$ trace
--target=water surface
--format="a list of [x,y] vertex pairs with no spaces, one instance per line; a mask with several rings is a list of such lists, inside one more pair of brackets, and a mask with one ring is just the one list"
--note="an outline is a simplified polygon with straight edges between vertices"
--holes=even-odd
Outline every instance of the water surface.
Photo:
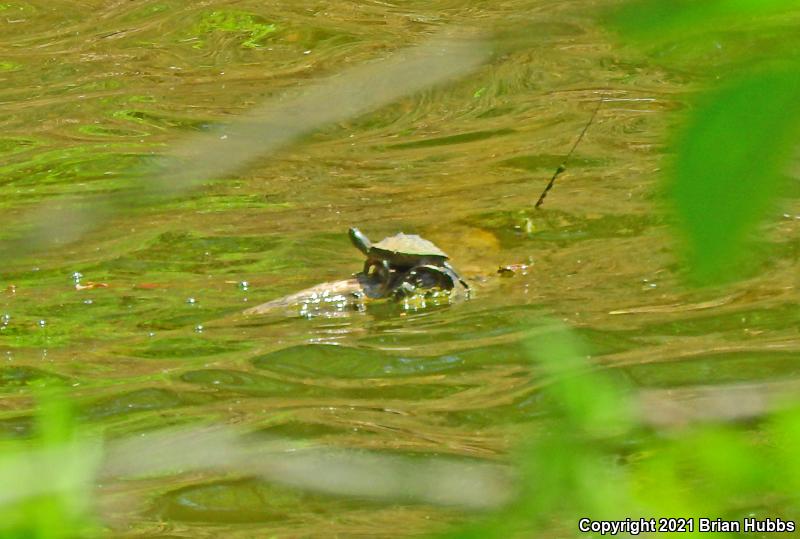
[[[112,438],[172,425],[230,424],[250,431],[342,448],[503,461],[541,409],[536,391],[540,381],[520,343],[543,315],[563,321],[585,340],[593,362],[644,389],[784,378],[800,371],[797,274],[800,205],[795,196],[776,208],[765,230],[767,259],[744,282],[725,290],[693,291],[684,287],[658,182],[666,135],[701,82],[701,70],[670,71],[618,46],[596,20],[597,1],[417,2],[202,2],[87,2],[17,1],[0,4],[0,210],[8,237],[37,205],[92,194],[121,194],[149,160],[190,136],[322,78],[422,41],[445,26],[477,27],[498,36],[495,54],[484,67],[451,84],[415,94],[372,113],[327,127],[229,177],[216,179],[172,201],[107,219],[76,243],[4,261],[0,273],[0,437],[24,436],[30,431],[31,385],[67,384],[85,422]],[[164,476],[131,486],[143,503],[112,513],[120,536],[168,536],[391,536],[429,532],[465,516],[457,510],[407,503],[388,504],[301,492],[244,477],[209,474]],[[376,239],[400,231],[421,234],[443,247],[476,290],[472,300],[410,312],[392,304],[328,316],[239,317],[241,310],[315,284],[347,277],[361,267],[361,255],[350,246],[345,230],[355,224]],[[600,98],[609,98],[541,211],[531,205],[578,135]],[[496,277],[498,264],[527,263],[529,268],[511,278]]]

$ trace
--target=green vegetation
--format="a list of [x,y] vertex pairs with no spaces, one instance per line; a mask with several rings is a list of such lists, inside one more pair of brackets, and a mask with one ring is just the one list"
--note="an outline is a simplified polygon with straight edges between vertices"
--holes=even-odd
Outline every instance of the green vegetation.
[[798,41],[790,21],[798,19],[797,3],[785,0],[714,0],[705,2],[646,0],[629,3],[612,15],[611,25],[663,64],[676,60],[667,50],[681,47],[682,42],[692,42],[698,49],[712,45],[723,50],[716,63],[724,65],[732,59],[723,52],[728,48],[738,50],[737,65],[720,72],[717,66],[709,68],[722,82],[719,87],[700,96],[673,144],[675,155],[667,179],[681,235],[686,239],[688,267],[697,282],[709,284],[719,283],[742,275],[742,262],[753,253],[753,238],[767,215],[775,211],[775,201],[781,193],[800,132],[800,60],[794,51]]
[[21,69],[22,65],[16,62],[10,61],[0,61],[0,71],[15,71]]
[[[531,434],[529,447],[520,455],[523,489],[519,499],[498,516],[447,535],[462,538],[511,537],[516,533],[548,531],[559,536],[575,535],[580,517],[605,520],[673,517],[692,518],[698,536],[698,517],[739,521],[745,518],[795,520],[800,506],[800,464],[794,451],[800,442],[800,409],[793,408],[763,418],[758,424],[690,426],[664,438],[635,419],[630,393],[601,373],[593,372],[584,352],[568,333],[555,331],[545,338],[538,334],[529,347],[543,375],[553,378],[545,390],[552,405],[546,433]],[[665,178],[682,235],[686,241],[689,274],[697,283],[717,285],[741,275],[741,263],[753,252],[754,236],[767,215],[773,215],[800,133],[800,61],[794,58],[761,56],[729,75],[721,87],[702,94],[673,143],[674,158]],[[623,36],[637,41],[640,46],[659,46],[698,34],[718,32],[737,24],[759,27],[753,17],[796,8],[795,2],[779,1],[632,2],[611,18]],[[734,532],[715,534],[718,538],[738,536]]]
[[[793,520],[797,514],[800,468],[794,449],[800,441],[800,409],[789,409],[765,418],[758,425],[697,425],[674,430],[669,437],[645,425],[636,416],[640,412],[630,390],[609,376],[594,371],[578,341],[570,332],[555,326],[538,330],[528,342],[530,353],[544,378],[550,380],[543,392],[544,402],[551,402],[545,428],[530,434],[529,442],[518,455],[522,486],[519,498],[500,513],[441,537],[464,538],[511,537],[548,532],[562,537],[577,535],[579,519],[608,520],[678,518],[693,519],[695,533],[699,517],[738,521],[745,518]],[[720,533],[716,537],[735,537],[735,533]]]
[[26,440],[3,441],[0,447],[0,537],[40,539],[53,539],[97,536],[101,530],[92,516],[96,470],[100,455],[97,447],[86,443],[81,439],[78,426],[71,407],[60,390],[40,390],[37,421],[34,435]]
[[753,253],[751,237],[768,214],[776,213],[775,202],[794,152],[800,131],[800,77],[796,68],[786,70],[762,72],[746,75],[703,98],[677,144],[672,183],[673,199],[682,230],[688,241],[690,266],[700,282],[711,283],[742,273],[734,270]]
[[[205,13],[195,28],[196,36],[207,36],[217,32],[234,33],[244,36],[241,43],[242,48],[258,48],[263,46],[262,40],[279,29],[275,23],[267,23],[257,16],[250,13],[231,10],[217,10]],[[194,45],[197,49],[205,46],[205,39],[201,37],[199,42]]]

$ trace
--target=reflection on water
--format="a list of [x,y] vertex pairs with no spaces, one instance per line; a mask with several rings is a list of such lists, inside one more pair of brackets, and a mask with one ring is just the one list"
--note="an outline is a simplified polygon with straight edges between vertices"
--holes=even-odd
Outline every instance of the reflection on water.
[[[519,343],[543,314],[561,318],[583,337],[594,362],[643,389],[764,380],[798,374],[798,204],[790,199],[766,232],[769,255],[759,274],[729,290],[689,291],[683,288],[656,182],[665,134],[692,85],[685,75],[650,66],[615,48],[582,1],[515,0],[510,2],[382,3],[230,2],[45,3],[38,0],[0,4],[4,27],[0,40],[0,98],[5,112],[0,140],[0,207],[4,223],[15,224],[36,205],[77,196],[121,193],[141,164],[195,133],[314,81],[422,41],[446,25],[477,26],[504,36],[489,63],[459,82],[402,98],[376,112],[340,121],[234,176],[210,180],[186,196],[106,222],[80,241],[25,260],[5,261],[0,274],[0,435],[14,438],[30,431],[31,386],[67,383],[85,421],[113,438],[176,424],[232,424],[252,431],[344,448],[502,460],[542,409],[536,393],[542,383]],[[130,535],[225,536],[342,534],[346,536],[421,533],[463,517],[457,510],[311,495],[246,478],[211,475],[146,478],[126,486],[144,505],[119,511]],[[323,282],[347,278],[363,264],[345,234],[355,224],[380,237],[401,231],[422,234],[444,248],[475,288],[474,299],[413,311],[385,302],[335,317],[241,316],[247,308]],[[579,133],[600,96],[609,98],[541,211],[531,209],[539,192]],[[496,277],[498,265],[527,264],[528,269],[509,278]],[[74,273],[108,287],[75,288]]]

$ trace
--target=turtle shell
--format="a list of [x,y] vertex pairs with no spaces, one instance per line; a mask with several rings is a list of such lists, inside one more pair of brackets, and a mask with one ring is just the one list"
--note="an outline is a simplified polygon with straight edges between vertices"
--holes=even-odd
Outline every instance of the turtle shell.
[[377,258],[384,258],[391,262],[394,261],[412,261],[429,257],[438,258],[446,260],[449,256],[431,242],[417,235],[411,235],[400,233],[393,236],[388,237],[372,245],[370,251],[370,255]]

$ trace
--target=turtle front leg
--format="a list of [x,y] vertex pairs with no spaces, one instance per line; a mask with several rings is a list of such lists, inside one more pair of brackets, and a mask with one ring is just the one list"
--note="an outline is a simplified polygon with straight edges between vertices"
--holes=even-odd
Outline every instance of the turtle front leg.
[[391,286],[393,278],[393,271],[390,266],[387,260],[382,259],[378,265],[375,267],[378,268],[378,275],[382,283],[383,294],[387,295]]
[[364,267],[363,272],[369,281],[373,282],[378,291],[379,297],[385,297],[388,293],[391,287],[394,278],[393,273],[394,273],[387,260],[366,260]]

